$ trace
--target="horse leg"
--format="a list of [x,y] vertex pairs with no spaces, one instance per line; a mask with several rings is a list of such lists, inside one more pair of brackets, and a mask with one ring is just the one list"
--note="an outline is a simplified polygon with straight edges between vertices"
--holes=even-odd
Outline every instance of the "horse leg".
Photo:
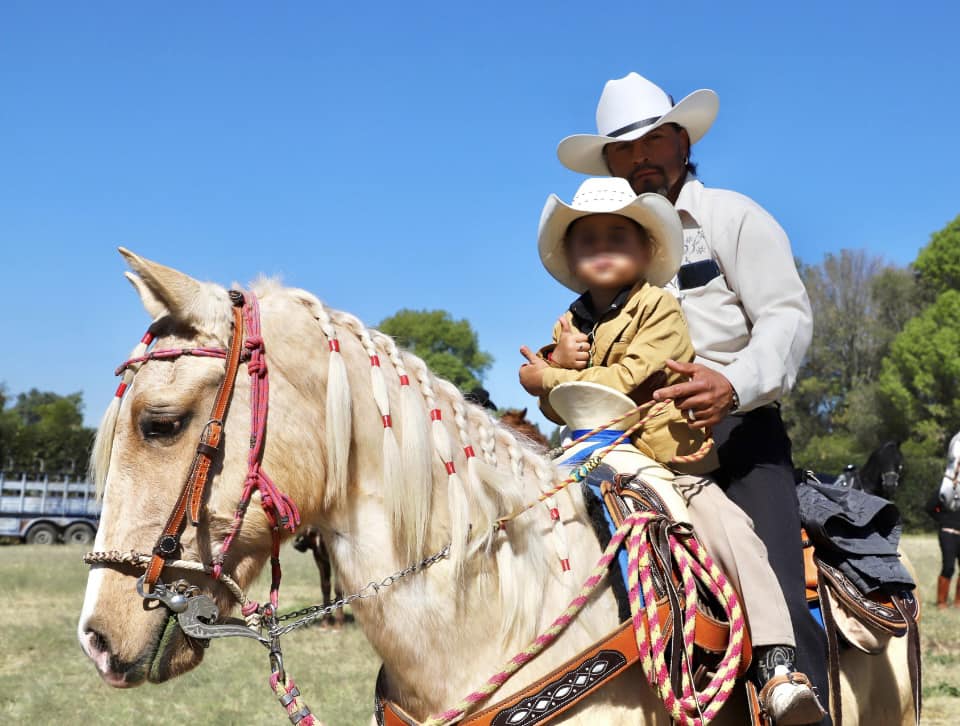
[[[332,570],[329,554],[323,541],[318,532],[313,532],[311,539],[311,547],[315,562],[318,568],[321,584],[322,603],[323,607],[327,607],[332,604],[331,594],[332,586],[331,578]],[[335,621],[331,615],[327,615],[323,620],[323,625],[330,625]]]

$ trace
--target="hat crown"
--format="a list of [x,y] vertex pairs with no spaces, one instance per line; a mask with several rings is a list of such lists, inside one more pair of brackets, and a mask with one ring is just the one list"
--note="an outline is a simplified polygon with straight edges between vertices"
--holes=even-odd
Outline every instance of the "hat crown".
[[609,136],[629,125],[644,121],[652,122],[669,112],[674,105],[670,96],[657,85],[635,72],[630,72],[626,77],[611,80],[606,83],[597,107],[596,118],[598,133],[604,136]]
[[629,183],[624,179],[616,177],[604,177],[602,178],[591,178],[584,181],[573,198],[570,205],[574,210],[597,213],[604,213],[614,210],[619,211],[634,202],[637,198]]

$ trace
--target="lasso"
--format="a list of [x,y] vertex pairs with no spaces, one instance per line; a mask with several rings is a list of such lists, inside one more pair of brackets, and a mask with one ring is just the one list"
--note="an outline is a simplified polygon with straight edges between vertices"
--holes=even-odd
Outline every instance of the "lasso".
[[[670,717],[681,726],[706,726],[717,714],[731,693],[742,654],[745,623],[737,595],[730,583],[684,525],[676,525],[656,512],[644,511],[629,514],[613,535],[607,547],[577,595],[558,618],[523,650],[512,658],[481,687],[452,708],[429,718],[423,726],[444,726],[458,722],[471,708],[486,700],[525,664],[537,656],[559,636],[579,613],[602,582],[614,557],[625,540],[629,555],[629,601],[642,669],[647,680],[661,698]],[[692,656],[697,601],[696,580],[700,580],[716,598],[726,613],[730,627],[730,637],[722,660],[715,675],[703,691],[698,691],[693,681]],[[658,535],[665,541],[676,566],[684,593],[683,636],[682,652],[674,652],[672,657],[680,659],[681,682],[680,693],[674,691],[665,657],[666,641],[657,611],[651,567],[665,568],[665,581],[670,582],[673,568],[669,562],[663,562],[650,541]],[[645,605],[640,604],[641,587]]]

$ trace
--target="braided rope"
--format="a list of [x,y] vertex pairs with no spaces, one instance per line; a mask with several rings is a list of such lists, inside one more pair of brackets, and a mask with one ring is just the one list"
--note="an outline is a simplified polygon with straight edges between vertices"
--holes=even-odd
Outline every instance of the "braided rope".
[[[641,660],[641,666],[648,681],[663,702],[670,717],[681,726],[704,726],[710,723],[729,696],[735,683],[742,654],[745,623],[737,595],[728,580],[694,538],[679,538],[671,531],[668,536],[683,588],[685,599],[683,623],[683,653],[672,656],[681,658],[681,694],[675,693],[670,680],[670,668],[666,661],[666,640],[657,609],[652,573],[652,545],[633,530],[628,543],[629,558],[628,575],[629,597]],[[714,676],[705,688],[698,692],[693,680],[694,674],[691,662],[694,641],[697,597],[696,578],[706,585],[724,609],[730,625],[730,636],[725,654]],[[649,640],[640,640],[638,628],[643,625],[641,613],[645,616],[649,631]],[[642,586],[644,603],[639,602]]]
[[317,722],[312,714],[308,705],[300,700],[300,691],[288,673],[283,675],[284,683],[280,682],[281,674],[275,671],[270,678],[270,684],[281,705],[286,711],[292,723],[298,726],[316,726]]
[[[102,552],[88,552],[83,555],[83,562],[88,565],[99,564],[121,564],[134,566],[145,570],[152,558],[149,554],[140,553],[133,550],[123,552],[116,550]],[[166,560],[164,567],[200,572],[213,576],[213,568],[196,561],[172,560]],[[219,580],[233,595],[243,609],[250,602],[240,586],[228,574],[221,574]]]
[[[610,565],[626,539],[630,556],[630,603],[634,630],[644,673],[664,702],[671,717],[683,726],[706,726],[729,696],[735,681],[743,647],[744,621],[736,593],[711,559],[692,537],[669,536],[670,548],[682,581],[686,598],[683,627],[684,653],[674,653],[672,657],[683,658],[684,692],[679,698],[670,690],[669,671],[662,668],[665,645],[656,609],[656,595],[652,582],[648,528],[665,519],[654,511],[630,513],[612,536],[610,542],[577,594],[548,628],[530,642],[528,646],[510,659],[477,690],[468,695],[454,707],[429,718],[422,726],[445,726],[457,722],[471,709],[488,699],[524,665],[553,643],[580,612],[606,577]],[[702,693],[698,693],[692,679],[691,660],[696,609],[696,590],[694,576],[704,582],[725,609],[730,623],[730,639],[716,675]],[[639,602],[639,580],[643,582],[646,605],[642,610]],[[692,708],[697,716],[689,715]]]

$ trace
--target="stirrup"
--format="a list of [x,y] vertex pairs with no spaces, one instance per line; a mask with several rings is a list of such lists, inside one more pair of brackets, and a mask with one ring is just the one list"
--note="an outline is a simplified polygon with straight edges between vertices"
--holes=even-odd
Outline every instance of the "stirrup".
[[807,676],[802,673],[794,672],[785,675],[774,676],[764,685],[759,694],[759,698],[762,708],[777,726],[800,726],[819,723],[826,714]]

